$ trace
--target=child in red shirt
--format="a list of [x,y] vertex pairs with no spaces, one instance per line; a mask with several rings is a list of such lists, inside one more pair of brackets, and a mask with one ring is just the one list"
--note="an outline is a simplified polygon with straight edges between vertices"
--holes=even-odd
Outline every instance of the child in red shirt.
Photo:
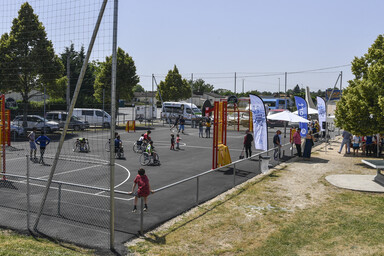
[[174,134],[171,134],[171,145],[170,150],[175,150],[174,146],[175,142]]
[[[136,212],[137,208],[137,201],[139,197],[143,197],[144,199],[144,211],[147,211],[148,207],[147,206],[147,196],[151,193],[155,193],[150,188],[149,180],[147,176],[145,175],[145,171],[142,167],[138,170],[138,174],[135,179],[133,185],[132,190],[133,191],[128,194],[134,194],[135,196],[134,203],[134,207],[132,211],[132,212]],[[134,191],[137,184],[138,188],[138,189],[136,193],[134,193]]]

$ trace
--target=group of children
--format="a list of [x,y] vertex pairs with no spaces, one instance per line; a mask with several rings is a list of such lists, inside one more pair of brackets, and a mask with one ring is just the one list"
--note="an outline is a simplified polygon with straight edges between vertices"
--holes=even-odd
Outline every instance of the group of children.
[[[171,134],[171,145],[170,150],[175,150],[175,139],[174,134]],[[180,143],[181,139],[179,134],[177,134],[176,137],[176,149],[180,150]]]
[[209,117],[208,117],[204,123],[204,120],[202,119],[198,122],[199,132],[199,137],[205,138],[204,137],[204,124],[206,127],[205,131],[206,137],[206,138],[210,138],[211,121]]

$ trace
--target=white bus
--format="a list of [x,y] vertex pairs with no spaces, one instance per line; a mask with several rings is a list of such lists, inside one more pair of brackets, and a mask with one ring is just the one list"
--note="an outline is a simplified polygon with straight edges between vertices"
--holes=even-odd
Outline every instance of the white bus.
[[191,103],[181,102],[164,102],[162,107],[161,118],[161,119],[166,120],[169,124],[169,122],[173,122],[179,115],[183,116],[186,122],[190,124],[193,121],[202,117],[202,114],[200,109],[195,105]]

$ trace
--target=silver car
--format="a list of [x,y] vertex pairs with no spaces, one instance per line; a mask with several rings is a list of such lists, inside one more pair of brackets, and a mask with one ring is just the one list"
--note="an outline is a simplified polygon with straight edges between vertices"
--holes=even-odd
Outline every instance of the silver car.
[[[36,115],[27,115],[27,125],[26,130],[32,130],[34,126],[35,127],[39,130],[43,130],[43,129],[45,125],[45,131],[46,133],[50,133],[59,130],[59,125],[58,123],[53,121],[49,121],[40,116]],[[23,126],[23,117],[24,116],[20,115],[18,117],[17,115],[13,121],[13,123],[19,125],[19,126]]]

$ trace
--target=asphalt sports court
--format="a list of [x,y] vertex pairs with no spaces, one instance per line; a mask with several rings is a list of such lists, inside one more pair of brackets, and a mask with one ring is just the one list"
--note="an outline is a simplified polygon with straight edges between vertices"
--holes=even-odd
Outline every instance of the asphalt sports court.
[[[104,147],[110,132],[91,132],[87,131],[69,136],[64,145],[53,180],[38,228],[40,233],[88,246],[108,248],[109,244],[109,192],[109,166],[107,160],[109,156]],[[144,217],[144,230],[149,230],[195,206],[197,197],[200,203],[212,198],[238,184],[260,174],[258,161],[247,160],[236,165],[236,173],[234,177],[232,168],[228,168],[200,177],[198,181],[194,179],[151,195],[148,199],[149,208]],[[212,161],[212,138],[199,138],[198,129],[186,127],[185,134],[181,134],[180,150],[170,151],[170,130],[168,125],[154,127],[151,135],[156,151],[160,157],[161,166],[144,166],[152,189],[157,189],[211,169]],[[13,150],[6,153],[7,174],[25,176],[28,162],[30,173],[31,214],[29,228],[33,227],[49,174],[55,151],[58,144],[58,134],[47,147],[45,159],[46,165],[31,162],[25,158],[29,153],[29,141],[12,142]],[[26,179],[7,176],[8,182],[0,182],[0,190],[3,195],[1,200],[0,217],[3,226],[18,229],[26,228]],[[124,146],[125,159],[116,159],[115,176],[115,190],[127,192],[131,191],[132,185],[138,169],[142,167],[139,162],[139,154],[133,152],[132,145],[144,131],[129,133],[118,129]],[[140,211],[132,213],[133,197],[122,193],[115,193],[115,214],[116,246],[138,235],[140,228]],[[237,160],[242,148],[244,134],[240,132],[228,131],[227,141],[233,161]],[[89,153],[72,152],[72,141],[81,136],[88,137],[91,149]],[[271,140],[275,130],[270,130],[269,136]],[[79,183],[82,187],[71,185]]]

